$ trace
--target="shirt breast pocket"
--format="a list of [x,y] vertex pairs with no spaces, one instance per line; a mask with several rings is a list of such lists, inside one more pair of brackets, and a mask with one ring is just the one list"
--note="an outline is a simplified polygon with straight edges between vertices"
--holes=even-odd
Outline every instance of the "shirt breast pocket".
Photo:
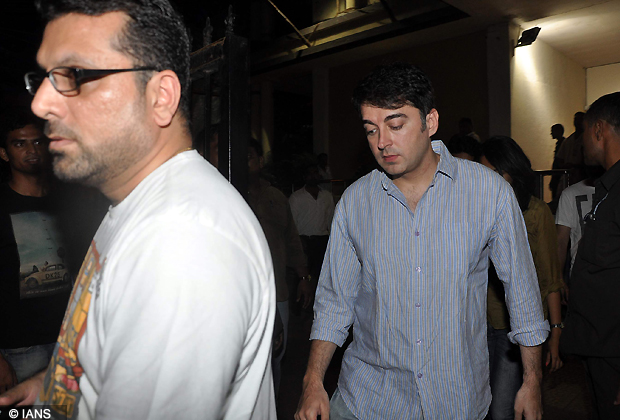
[[596,221],[590,225],[586,226],[587,231],[578,247],[583,247],[583,258],[587,261],[602,268],[615,268],[620,267],[620,227],[616,222],[604,221]]

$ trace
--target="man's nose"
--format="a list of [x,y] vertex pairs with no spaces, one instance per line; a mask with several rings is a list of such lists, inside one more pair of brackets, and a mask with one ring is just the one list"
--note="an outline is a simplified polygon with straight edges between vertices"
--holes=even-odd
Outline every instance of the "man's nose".
[[38,89],[31,104],[31,107],[34,114],[43,119],[49,119],[49,115],[57,108],[56,101],[57,103],[57,96],[61,95],[54,88],[50,80],[46,77],[41,84]]
[[27,141],[26,144],[26,153],[29,155],[38,155],[39,153],[39,151],[34,142],[35,141]]
[[392,144],[392,140],[391,135],[388,130],[381,130],[379,133],[379,140],[377,145],[378,149],[383,150]]

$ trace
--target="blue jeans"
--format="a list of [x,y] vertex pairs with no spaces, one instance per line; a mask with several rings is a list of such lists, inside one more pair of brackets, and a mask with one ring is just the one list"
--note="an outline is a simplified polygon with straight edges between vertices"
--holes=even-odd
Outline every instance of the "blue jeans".
[[522,384],[522,366],[519,347],[509,341],[507,335],[510,329],[495,329],[489,325],[487,333],[487,337],[489,353],[490,371],[490,382],[492,397],[492,401],[489,410],[489,415],[492,420],[510,420],[514,419],[514,404],[516,395]]
[[329,413],[330,420],[359,420],[355,416],[349,409],[344,401],[338,388],[336,390],[332,396],[330,403],[330,415]]
[[15,371],[19,383],[29,378],[35,374],[47,368],[55,347],[56,343],[47,344],[13,349],[0,349],[0,353],[11,365]]

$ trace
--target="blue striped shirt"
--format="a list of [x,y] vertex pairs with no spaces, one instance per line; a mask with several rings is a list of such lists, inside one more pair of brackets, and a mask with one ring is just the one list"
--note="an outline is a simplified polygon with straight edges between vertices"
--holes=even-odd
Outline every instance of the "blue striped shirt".
[[360,419],[483,419],[487,411],[490,400],[486,313],[487,274],[490,258],[504,284],[512,331],[509,336],[512,341],[527,346],[539,345],[547,337],[549,326],[543,315],[540,293],[522,214],[510,185],[499,175],[479,164],[452,157],[441,142],[433,141],[432,148],[441,157],[433,181],[412,213],[403,194],[383,172],[375,171],[357,181],[346,190],[337,207],[316,295],[315,316],[311,338],[343,344],[352,324],[354,339],[344,355],[338,386],[348,407]]

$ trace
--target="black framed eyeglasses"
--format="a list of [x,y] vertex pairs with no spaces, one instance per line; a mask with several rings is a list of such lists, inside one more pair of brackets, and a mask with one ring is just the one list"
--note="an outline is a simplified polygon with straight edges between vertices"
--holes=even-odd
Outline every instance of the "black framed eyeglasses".
[[49,78],[54,88],[60,93],[66,93],[78,91],[82,83],[86,82],[112,74],[125,72],[146,71],[154,71],[158,69],[151,67],[139,67],[127,69],[87,69],[67,67],[56,67],[47,72],[30,72],[25,74],[24,79],[28,92],[34,96],[45,78]]

